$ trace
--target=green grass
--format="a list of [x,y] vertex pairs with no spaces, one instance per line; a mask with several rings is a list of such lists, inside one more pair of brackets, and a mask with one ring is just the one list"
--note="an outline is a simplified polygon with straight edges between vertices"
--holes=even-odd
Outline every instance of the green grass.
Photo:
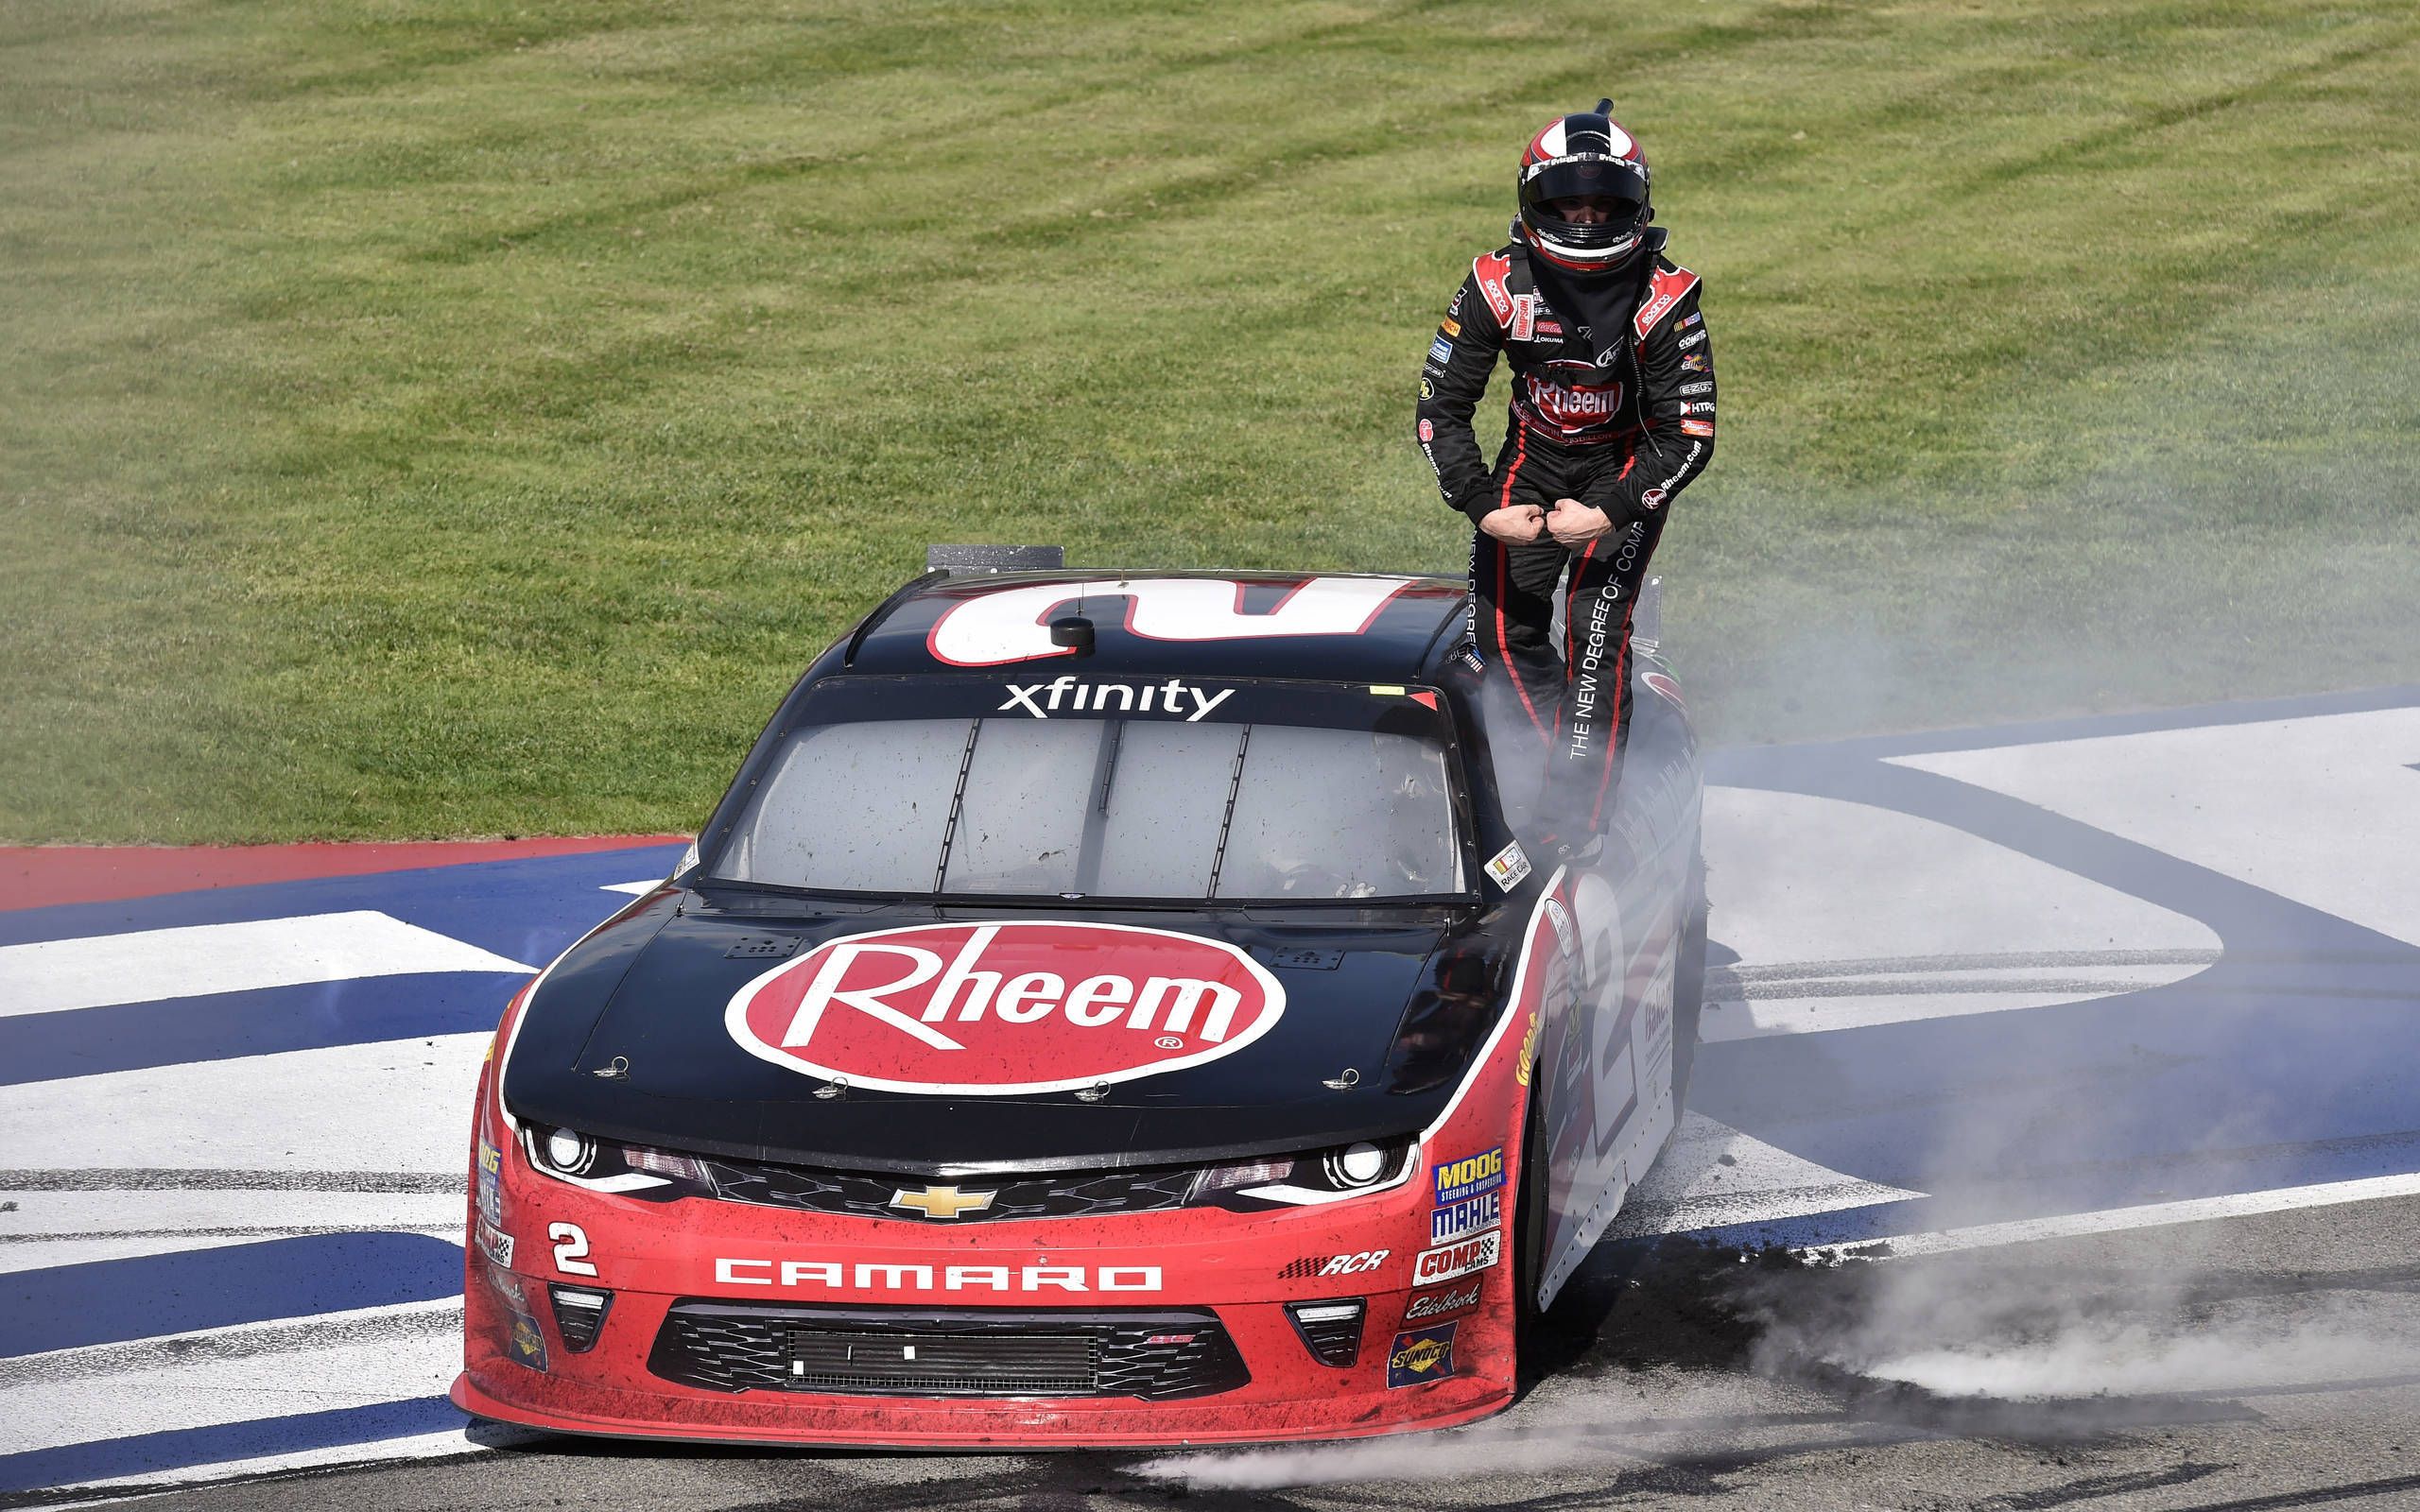
[[1466,547],[1407,434],[1420,352],[1466,260],[1500,237],[1517,146],[1547,117],[1610,93],[1652,156],[1673,254],[1705,275],[1727,421],[1715,468],[1679,505],[1662,553],[1672,638],[1716,739],[1771,739],[2397,680],[2420,676],[2420,11],[2320,3],[1832,3],[673,6],[403,0],[55,5],[0,3],[0,838],[172,840],[675,830],[696,823],[774,699],[810,657],[939,540],[1060,541],[1078,564],[1456,569]]

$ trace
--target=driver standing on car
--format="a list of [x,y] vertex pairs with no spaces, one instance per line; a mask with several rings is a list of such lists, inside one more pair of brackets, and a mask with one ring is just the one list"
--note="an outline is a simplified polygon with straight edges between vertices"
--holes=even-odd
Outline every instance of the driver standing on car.
[[[1522,714],[1547,756],[1547,779],[1533,832],[1548,855],[1583,850],[1601,833],[1628,720],[1630,619],[1670,501],[1708,465],[1715,437],[1715,380],[1696,275],[1662,256],[1667,232],[1651,227],[1650,169],[1638,146],[1609,115],[1609,99],[1592,111],[1558,117],[1533,138],[1521,158],[1511,241],[1474,262],[1429,347],[1419,387],[1417,435],[1447,501],[1477,525],[1471,567],[1477,644],[1483,657],[1506,668]],[[1483,463],[1471,421],[1500,352],[1512,369],[1510,421],[1492,471]],[[1552,637],[1553,598],[1562,581],[1566,625],[1562,646]]]

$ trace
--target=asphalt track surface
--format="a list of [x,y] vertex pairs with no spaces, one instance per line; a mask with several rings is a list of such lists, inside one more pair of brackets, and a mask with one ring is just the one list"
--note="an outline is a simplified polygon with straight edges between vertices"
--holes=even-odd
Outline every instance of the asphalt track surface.
[[511,988],[675,854],[662,846],[244,885],[0,912],[0,1507],[129,1498],[203,1507],[1185,1505],[1192,1506],[2420,1507],[2420,688],[1716,756],[1707,815],[1717,996],[1682,1136],[1551,1318],[1545,1366],[1508,1414],[1457,1434],[1244,1453],[902,1456],[646,1449],[471,1429],[440,1397],[456,1353],[463,1108],[484,1034]]

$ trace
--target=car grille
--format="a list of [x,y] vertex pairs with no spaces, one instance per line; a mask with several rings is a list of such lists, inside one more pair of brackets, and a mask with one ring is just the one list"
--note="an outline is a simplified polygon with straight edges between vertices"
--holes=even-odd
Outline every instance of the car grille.
[[780,1390],[848,1395],[930,1397],[975,1396],[1133,1397],[1160,1400],[1216,1394],[1246,1384],[1250,1374],[1217,1315],[1204,1311],[1097,1312],[925,1312],[910,1310],[838,1310],[683,1300],[671,1306],[648,1359],[650,1372],[678,1383],[718,1391]]
[[826,1213],[922,1223],[944,1221],[962,1224],[1025,1219],[1078,1217],[1169,1210],[1184,1206],[1198,1167],[1189,1166],[962,1179],[962,1191],[991,1193],[990,1205],[942,1220],[892,1205],[894,1195],[927,1186],[923,1178],[812,1169],[708,1158],[703,1161],[718,1196],[730,1201]]

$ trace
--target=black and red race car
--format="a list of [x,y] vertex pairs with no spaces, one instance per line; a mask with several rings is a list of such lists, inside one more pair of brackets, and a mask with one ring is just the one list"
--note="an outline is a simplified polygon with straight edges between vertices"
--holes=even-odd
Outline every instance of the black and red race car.
[[796,683],[675,874],[567,951],[511,1002],[497,1033],[475,1111],[463,1368],[452,1399],[474,1415],[569,1433],[830,1445],[1066,1447],[1323,1438],[1465,1423],[1510,1402],[1523,1328],[1577,1266],[1673,1130],[1694,1042],[1703,945],[1699,760],[1677,686],[1644,639],[1627,689],[1635,710],[1609,834],[1567,865],[1524,855],[1506,795],[1544,766],[1534,733],[1491,714],[1462,583],[1421,576],[939,571],[894,592]]

